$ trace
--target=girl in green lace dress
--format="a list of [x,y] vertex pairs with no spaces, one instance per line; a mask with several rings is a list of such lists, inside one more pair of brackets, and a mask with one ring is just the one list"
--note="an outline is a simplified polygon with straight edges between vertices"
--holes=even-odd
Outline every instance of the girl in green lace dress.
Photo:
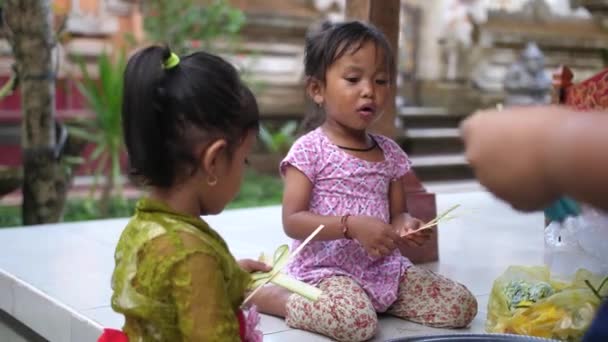
[[250,280],[249,272],[269,271],[269,267],[253,260],[236,261],[221,236],[206,224],[199,216],[220,213],[239,190],[248,153],[256,140],[259,118],[258,107],[250,90],[243,84],[234,68],[221,58],[204,52],[198,52],[180,58],[167,48],[153,46],[140,51],[130,59],[124,75],[123,128],[129,159],[131,176],[148,187],[150,195],[138,203],[133,217],[121,235],[115,254],[116,264],[112,280],[112,308],[126,317],[123,331],[131,342],[158,341],[233,341],[261,339],[260,333],[244,328],[244,318],[239,308]]

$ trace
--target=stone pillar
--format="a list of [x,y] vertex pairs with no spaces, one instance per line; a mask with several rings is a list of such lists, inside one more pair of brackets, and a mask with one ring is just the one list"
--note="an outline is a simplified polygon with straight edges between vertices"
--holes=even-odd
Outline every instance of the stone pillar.
[[422,14],[420,32],[420,43],[418,53],[418,73],[417,78],[423,80],[436,80],[440,78],[441,68],[441,54],[439,42],[441,31],[444,25],[444,11],[447,5],[448,0],[423,0],[418,2],[418,6],[420,7]]

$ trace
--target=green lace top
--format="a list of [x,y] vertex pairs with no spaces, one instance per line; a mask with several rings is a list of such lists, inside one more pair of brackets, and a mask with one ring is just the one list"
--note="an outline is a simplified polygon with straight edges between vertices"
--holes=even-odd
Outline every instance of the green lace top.
[[130,342],[165,341],[239,341],[239,327],[235,313],[242,301],[246,288],[250,281],[250,275],[241,269],[222,238],[200,218],[176,213],[163,204],[149,199],[143,199],[138,202],[134,216],[122,233],[115,252],[115,268],[112,279],[112,308],[125,316],[124,332],[128,335]]

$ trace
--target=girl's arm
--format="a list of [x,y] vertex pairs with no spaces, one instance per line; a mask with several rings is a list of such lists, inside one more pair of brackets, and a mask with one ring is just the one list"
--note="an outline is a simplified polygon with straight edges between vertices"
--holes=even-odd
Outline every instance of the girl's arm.
[[[284,179],[283,211],[282,215],[283,225],[286,234],[293,239],[303,240],[311,234],[319,225],[323,224],[326,227],[316,236],[315,240],[334,240],[344,238],[340,216],[326,216],[316,215],[309,212],[309,205],[313,186],[310,180],[301,172],[293,167],[289,167],[285,170]],[[349,233],[352,234],[350,230],[351,217],[347,221],[349,224]]]
[[[206,242],[191,233],[179,232],[163,234],[144,244],[138,254],[140,262],[137,281],[142,289],[154,288],[153,284],[162,284],[158,291],[169,299],[165,306],[157,303],[149,303],[152,310],[175,312],[176,320],[157,327],[163,331],[170,329],[179,329],[184,341],[240,341],[239,324],[232,303],[240,293],[229,293],[225,277],[225,267]],[[250,276],[234,264],[233,280],[244,289],[250,281]],[[250,263],[249,266],[255,268],[260,265]]]
[[392,180],[389,186],[389,201],[390,221],[395,230],[401,235],[405,234],[408,230],[413,230],[419,227],[422,222],[412,217],[408,213],[405,192],[405,176],[410,169],[411,164],[406,154],[396,142],[385,138],[385,148],[392,163]]
[[175,266],[171,288],[171,297],[175,301],[177,309],[177,324],[185,341],[240,341],[239,325],[230,301],[225,282],[225,278],[217,261],[214,257],[200,253],[193,253]]
[[390,183],[389,194],[391,223],[395,223],[393,221],[404,213],[407,213],[407,208],[405,198],[404,183],[403,178],[398,178],[398,179]]
[[[335,240],[345,238],[340,216],[325,216],[313,214],[309,210],[309,206],[313,185],[305,175],[294,167],[286,167],[284,178],[285,183],[283,203],[283,224],[286,234],[292,238],[302,240],[307,237],[321,224],[326,226],[315,238],[315,240]],[[390,254],[396,246],[396,242],[399,238],[391,225],[386,224],[377,218],[365,216],[352,216],[347,219],[348,236],[359,241],[370,255],[379,257]]]

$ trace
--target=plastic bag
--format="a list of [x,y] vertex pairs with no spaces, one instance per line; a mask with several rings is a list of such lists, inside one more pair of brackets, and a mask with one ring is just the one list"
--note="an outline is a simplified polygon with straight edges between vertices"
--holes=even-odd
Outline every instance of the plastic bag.
[[581,214],[575,217],[568,217],[562,222],[555,221],[545,228],[545,263],[550,269],[554,277],[570,281],[578,269],[583,268],[598,274],[608,274],[608,215],[604,213],[589,207],[583,207]]
[[512,266],[501,276],[495,280],[489,300],[486,327],[487,332],[527,335],[571,341],[576,341],[580,340],[591,323],[601,301],[600,297],[608,295],[608,286],[601,286],[604,280],[602,276],[595,275],[586,270],[579,270],[575,275],[572,282],[568,283],[552,279],[548,267],[534,267]]

